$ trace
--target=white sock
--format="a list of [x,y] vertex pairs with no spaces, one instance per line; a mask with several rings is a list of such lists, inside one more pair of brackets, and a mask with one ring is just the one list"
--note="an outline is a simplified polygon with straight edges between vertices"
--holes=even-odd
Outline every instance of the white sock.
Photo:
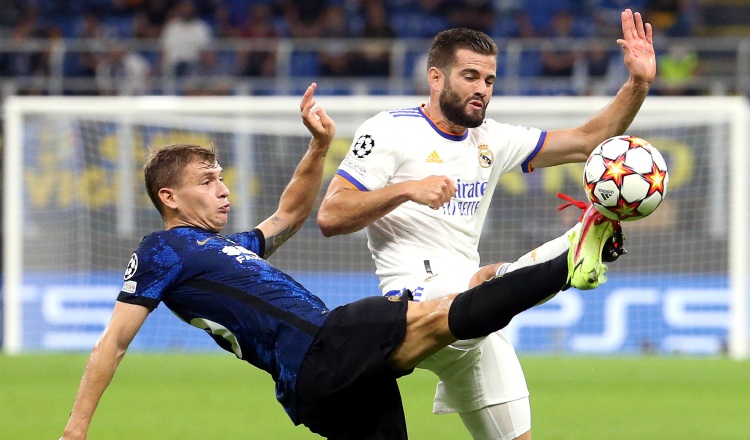
[[496,275],[500,276],[511,271],[532,265],[548,261],[558,256],[570,248],[569,236],[574,229],[581,227],[577,224],[563,235],[545,243],[519,258],[519,259],[512,263],[505,263],[498,268]]

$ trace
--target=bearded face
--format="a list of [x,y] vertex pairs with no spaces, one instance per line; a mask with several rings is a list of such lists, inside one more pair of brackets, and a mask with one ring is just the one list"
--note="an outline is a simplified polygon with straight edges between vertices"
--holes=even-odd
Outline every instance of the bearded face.
[[453,89],[450,79],[446,78],[445,85],[439,96],[439,102],[442,113],[451,123],[470,128],[479,127],[485,118],[487,103],[483,103],[480,109],[469,104],[472,101],[483,101],[481,97],[477,96],[472,96],[463,98]]

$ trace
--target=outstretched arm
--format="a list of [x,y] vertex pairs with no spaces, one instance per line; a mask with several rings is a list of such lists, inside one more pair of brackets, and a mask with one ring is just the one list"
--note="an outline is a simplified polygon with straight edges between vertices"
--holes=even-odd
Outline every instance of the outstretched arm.
[[411,201],[428,206],[433,209],[438,209],[456,193],[456,184],[446,176],[430,176],[424,179],[416,181],[410,181],[389,185],[381,189],[370,191],[360,191],[341,178],[335,177],[331,182],[320,208],[317,219],[319,228],[325,236],[331,236],[355,232],[367,226],[390,212],[407,201]]
[[640,13],[627,9],[621,13],[623,38],[617,40],[624,53],[624,62],[630,73],[628,81],[622,86],[613,100],[584,124],[576,128],[550,131],[543,150],[533,161],[532,165],[537,168],[557,165],[565,163],[585,161],[591,151],[601,142],[610,137],[620,135],[630,126],[646,97],[650,86],[656,75],[656,61],[652,36],[652,26],[648,23],[644,23]]
[[91,420],[101,397],[111,381],[120,362],[124,356],[129,345],[139,330],[149,313],[149,309],[143,306],[124,303],[118,301],[115,306],[110,321],[93,349],[80,384],[73,409],[61,440],[86,439]]
[[328,116],[323,108],[316,105],[314,94],[317,85],[313,82],[305,92],[300,106],[302,121],[312,135],[308,149],[298,165],[289,183],[280,197],[278,208],[276,212],[258,226],[266,238],[266,247],[263,257],[268,258],[274,251],[298,231],[311,212],[321,186],[325,157],[337,130],[334,121]]

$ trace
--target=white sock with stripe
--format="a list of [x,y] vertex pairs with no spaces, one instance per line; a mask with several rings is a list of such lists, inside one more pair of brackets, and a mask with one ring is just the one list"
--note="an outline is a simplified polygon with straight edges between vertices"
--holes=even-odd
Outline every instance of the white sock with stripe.
[[496,272],[496,276],[500,276],[504,274],[520,268],[548,261],[558,256],[570,248],[569,236],[574,229],[581,228],[579,223],[561,236],[545,243],[519,258],[519,259],[512,263],[505,263],[499,267]]

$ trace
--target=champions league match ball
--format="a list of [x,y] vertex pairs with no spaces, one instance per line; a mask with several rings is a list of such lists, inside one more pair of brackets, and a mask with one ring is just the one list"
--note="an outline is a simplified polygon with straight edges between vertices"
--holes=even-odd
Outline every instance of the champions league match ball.
[[583,178],[584,188],[590,201],[601,214],[613,220],[632,221],[646,217],[654,211],[664,199],[669,180],[666,162],[660,152],[646,140],[632,136],[617,136],[605,140],[594,149],[585,164]]

